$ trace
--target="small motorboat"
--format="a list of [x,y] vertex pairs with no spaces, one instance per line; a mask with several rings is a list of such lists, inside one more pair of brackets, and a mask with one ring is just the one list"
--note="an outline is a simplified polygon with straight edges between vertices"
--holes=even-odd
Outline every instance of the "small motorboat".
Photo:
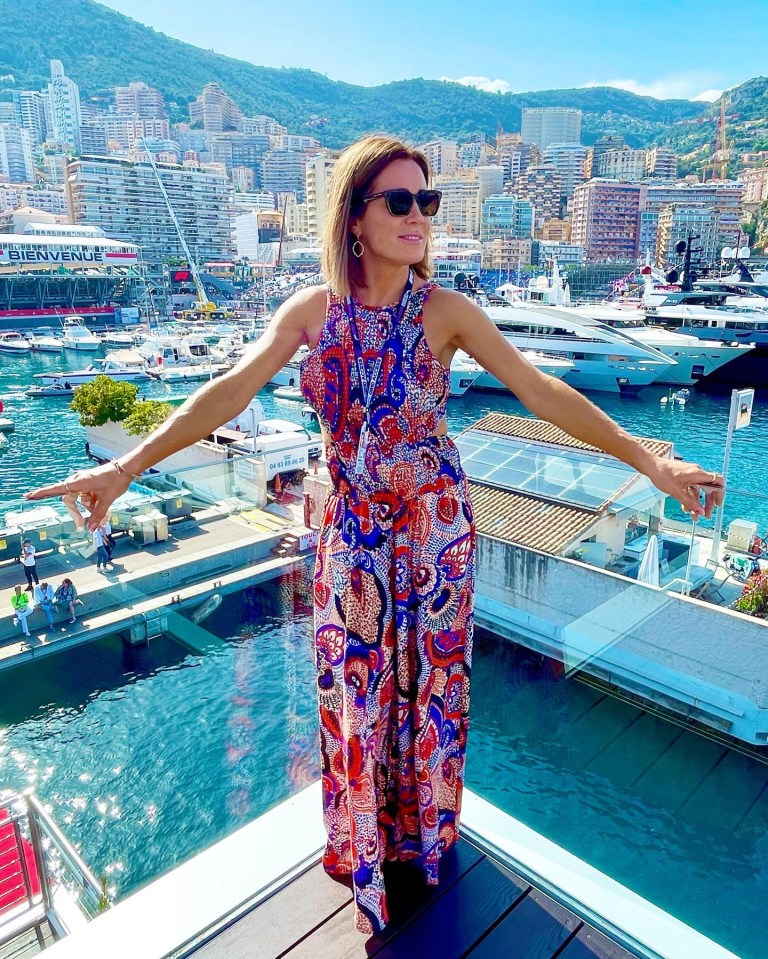
[[661,397],[660,402],[662,406],[670,408],[676,406],[684,408],[691,392],[687,388],[683,388],[676,391],[671,391],[666,395]]
[[27,337],[33,352],[61,353],[65,347],[60,337],[55,336],[52,330],[42,330],[30,333]]
[[304,402],[304,396],[301,389],[295,386],[278,386],[273,392],[273,396],[276,398]]
[[0,334],[0,352],[15,354],[29,353],[32,348],[30,341],[17,332],[4,332]]
[[67,382],[54,382],[44,386],[32,387],[25,391],[25,395],[31,398],[62,397],[72,397],[74,393],[74,387]]

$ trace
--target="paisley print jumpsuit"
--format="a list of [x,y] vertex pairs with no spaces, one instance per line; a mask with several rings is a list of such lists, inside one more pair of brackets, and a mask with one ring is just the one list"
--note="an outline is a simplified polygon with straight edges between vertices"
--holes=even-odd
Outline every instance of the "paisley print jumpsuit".
[[329,438],[328,457],[331,486],[325,505],[314,577],[315,640],[322,762],[322,783],[327,844],[322,863],[328,873],[353,877],[356,926],[363,932],[378,933],[389,921],[381,864],[386,860],[417,860],[429,884],[437,884],[439,857],[457,841],[467,733],[472,642],[475,531],[466,481],[452,440],[431,435],[444,418],[450,375],[430,350],[422,329],[423,306],[434,285],[428,284],[414,291],[398,323],[399,303],[389,307],[354,306],[356,332],[369,379],[380,355],[383,360],[370,405],[369,436],[363,469],[356,469],[358,440],[364,419],[364,391],[355,367],[355,346],[344,301],[329,292],[325,324],[319,343],[303,361],[301,384],[305,397],[318,413]]

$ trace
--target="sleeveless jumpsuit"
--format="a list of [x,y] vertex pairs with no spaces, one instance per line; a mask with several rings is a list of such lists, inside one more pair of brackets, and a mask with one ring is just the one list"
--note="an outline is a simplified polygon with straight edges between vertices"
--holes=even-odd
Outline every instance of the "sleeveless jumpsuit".
[[431,436],[445,416],[450,374],[429,350],[422,328],[423,306],[434,285],[428,284],[413,292],[400,322],[395,325],[399,304],[387,307],[354,306],[357,335],[369,379],[378,356],[384,358],[371,402],[369,438],[363,470],[356,471],[358,440],[364,417],[364,391],[355,367],[355,350],[344,302],[329,291],[325,325],[317,346],[303,359],[301,383],[305,398],[316,410],[330,440],[327,453],[331,484],[325,506],[314,577],[315,636],[324,813],[327,842],[322,864],[329,874],[353,877],[356,928],[366,933],[378,933],[389,921],[381,864],[386,860],[417,860],[429,884],[437,884],[439,856],[456,842],[463,785],[472,644],[475,528],[466,483],[455,444],[448,438]]

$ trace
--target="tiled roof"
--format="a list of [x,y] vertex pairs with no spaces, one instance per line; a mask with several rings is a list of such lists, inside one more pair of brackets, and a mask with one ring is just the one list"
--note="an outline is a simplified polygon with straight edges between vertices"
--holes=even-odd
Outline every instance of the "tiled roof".
[[[472,424],[472,428],[549,444],[594,451],[600,451],[598,447],[577,440],[561,429],[548,422],[537,419],[498,413],[490,413]],[[673,446],[671,442],[648,438],[638,438],[639,442],[656,456],[668,456]]]
[[560,555],[569,544],[584,534],[599,519],[599,514],[587,509],[555,503],[525,494],[496,488],[479,483],[470,482],[470,493],[478,533],[518,545],[524,546],[555,555]]

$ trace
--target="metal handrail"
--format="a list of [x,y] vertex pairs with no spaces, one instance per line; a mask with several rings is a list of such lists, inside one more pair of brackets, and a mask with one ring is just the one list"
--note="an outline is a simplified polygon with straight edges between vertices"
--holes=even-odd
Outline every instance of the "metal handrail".
[[[31,789],[24,791],[23,796],[28,810],[30,827],[33,838],[33,848],[43,849],[43,838],[47,837],[56,849],[62,860],[78,881],[86,893],[93,894],[97,904],[104,898],[101,884],[86,864],[74,846],[66,837],[49,815]],[[44,871],[41,875],[41,883],[46,875]]]

